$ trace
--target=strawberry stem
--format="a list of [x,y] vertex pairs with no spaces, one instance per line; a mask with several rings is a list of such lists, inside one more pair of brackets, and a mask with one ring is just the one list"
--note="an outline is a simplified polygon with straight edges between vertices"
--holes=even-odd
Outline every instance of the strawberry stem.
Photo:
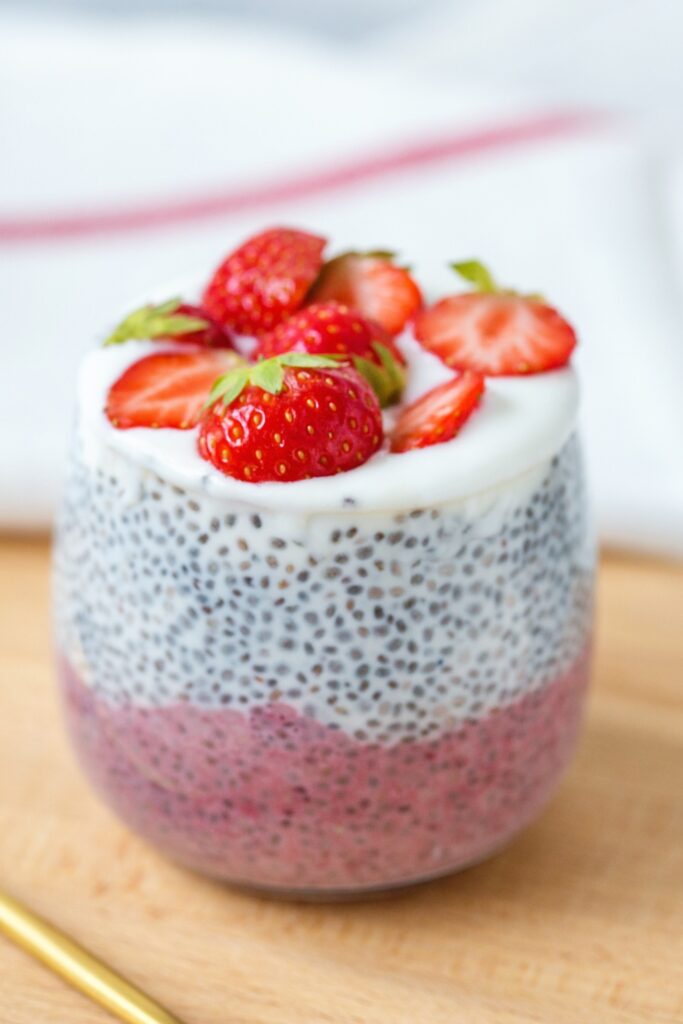
[[459,276],[474,286],[474,291],[481,294],[496,294],[513,297],[518,297],[534,302],[544,302],[545,300],[541,293],[525,293],[500,286],[487,267],[479,261],[475,260],[453,262],[449,265]]
[[474,286],[474,290],[481,293],[495,293],[501,291],[492,274],[484,264],[476,260],[470,260],[451,263],[450,266],[456,273],[466,281]]

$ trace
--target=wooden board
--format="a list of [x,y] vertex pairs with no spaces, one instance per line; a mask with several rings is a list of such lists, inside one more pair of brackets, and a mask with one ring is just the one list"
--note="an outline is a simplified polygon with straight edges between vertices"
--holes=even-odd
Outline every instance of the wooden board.
[[[343,906],[310,906],[267,902],[202,880],[171,865],[120,826],[94,798],[76,770],[63,734],[50,665],[47,546],[39,541],[0,541],[0,883],[81,940],[192,1024],[513,1024],[517,1022],[579,1023],[683,1022],[683,568],[611,556],[602,563],[596,676],[587,729],[578,756],[560,792],[540,821],[497,858],[482,866],[387,901]],[[102,1024],[111,1019],[0,938],[0,1021],[4,1024]]]

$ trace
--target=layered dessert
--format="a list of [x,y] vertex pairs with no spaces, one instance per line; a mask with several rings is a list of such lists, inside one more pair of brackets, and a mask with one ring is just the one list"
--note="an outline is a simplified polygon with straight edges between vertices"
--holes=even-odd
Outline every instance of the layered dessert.
[[249,240],[225,260],[204,287],[189,286],[183,298],[151,303],[129,315],[84,363],[79,381],[77,426],[56,547],[55,598],[58,658],[69,727],[86,773],[111,806],[139,833],[190,867],[233,882],[301,894],[342,894],[398,886],[450,872],[489,855],[535,817],[556,786],[575,746],[587,680],[591,629],[593,559],[575,424],[579,388],[569,359],[576,340],[567,322],[541,299],[501,289],[479,263],[456,266],[471,288],[427,305],[413,276],[388,253],[352,253],[325,260],[325,241],[303,232],[275,228]]

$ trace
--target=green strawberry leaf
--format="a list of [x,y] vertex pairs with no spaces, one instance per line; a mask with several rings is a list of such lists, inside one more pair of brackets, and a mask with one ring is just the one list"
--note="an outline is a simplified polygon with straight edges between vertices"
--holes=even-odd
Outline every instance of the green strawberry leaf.
[[277,357],[282,366],[304,368],[332,368],[339,365],[339,360],[343,360],[347,358],[345,354],[318,355],[304,352],[288,352]]
[[358,356],[353,357],[354,368],[361,374],[374,390],[382,408],[398,400],[403,390],[405,383],[405,372],[403,368],[396,360],[388,348],[379,342],[373,342],[373,348],[380,360],[381,366],[371,360]]
[[403,379],[404,373],[403,367],[398,362],[388,347],[382,343],[377,341],[373,341],[372,346],[373,349],[379,357],[382,364],[387,373],[393,377]]
[[144,309],[153,308],[158,315],[165,315],[175,312],[181,304],[181,298],[175,297],[153,307],[143,307]]
[[492,275],[483,263],[474,260],[451,263],[451,268],[465,280],[469,283],[473,284],[476,291],[483,293],[494,293],[500,290]]
[[104,347],[123,343],[129,340],[143,340],[169,336],[177,336],[201,330],[209,326],[208,320],[176,312],[183,302],[180,298],[173,298],[157,305],[147,305],[135,310],[128,315],[103,342]]
[[237,398],[249,381],[250,366],[240,366],[219,377],[214,381],[203,409],[209,408],[221,399],[225,407]]
[[381,405],[385,406],[388,391],[385,373],[382,368],[372,361],[357,355],[353,355],[353,363],[355,368],[373,389]]
[[406,371],[404,366],[397,361],[389,349],[382,343],[375,341],[372,346],[381,361],[387,384],[387,393],[383,405],[391,404],[399,399],[404,389],[406,381]]
[[164,335],[172,336],[195,332],[208,326],[208,321],[201,318],[183,314],[178,314],[167,316],[158,316],[150,319],[147,336],[152,338]]
[[251,370],[249,377],[249,382],[274,395],[279,394],[282,389],[284,380],[284,370],[281,362],[277,359],[269,359],[256,364]]
[[288,352],[250,365],[240,366],[219,377],[213,384],[203,408],[208,408],[220,400],[224,408],[234,402],[248,385],[259,387],[264,391],[277,395],[282,391],[285,384],[283,371],[287,367],[300,367],[324,369],[339,367],[339,357],[315,355],[308,353]]

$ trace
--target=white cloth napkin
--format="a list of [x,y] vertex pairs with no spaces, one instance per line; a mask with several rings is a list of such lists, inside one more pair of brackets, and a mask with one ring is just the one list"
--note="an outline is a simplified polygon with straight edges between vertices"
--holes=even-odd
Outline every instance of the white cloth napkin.
[[391,64],[344,55],[297,41],[227,27],[191,25],[50,23],[0,17],[0,137],[13,140],[0,164],[0,283],[3,323],[0,423],[0,525],[25,527],[46,525],[52,516],[67,436],[76,365],[81,354],[131,302],[159,282],[216,262],[232,245],[257,227],[279,222],[309,226],[330,236],[334,246],[396,247],[437,294],[452,286],[446,260],[480,255],[506,283],[543,292],[570,314],[581,332],[585,432],[601,533],[609,541],[683,554],[683,497],[680,315],[661,226],[661,192],[657,194],[637,135],[627,125],[563,116],[557,109],[499,92],[419,84]]

